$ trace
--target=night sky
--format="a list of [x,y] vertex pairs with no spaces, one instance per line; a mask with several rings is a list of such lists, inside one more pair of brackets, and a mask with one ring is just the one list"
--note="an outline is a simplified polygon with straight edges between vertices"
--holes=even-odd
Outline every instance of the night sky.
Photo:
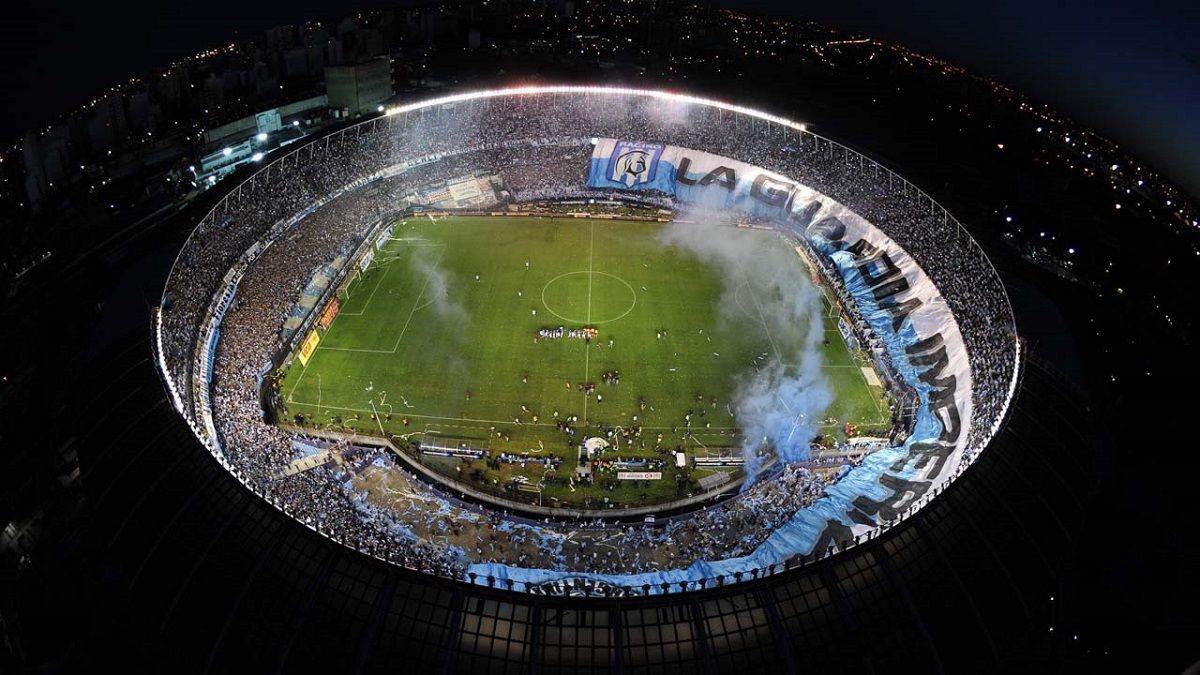
[[[978,74],[991,76],[1046,102],[1103,133],[1150,162],[1194,195],[1200,195],[1200,9],[1200,2],[1154,0],[1044,3],[1027,0],[960,2],[891,3],[863,0],[799,4],[785,0],[732,0],[726,4],[806,18],[884,38],[945,59]],[[287,2],[254,2],[173,0],[139,6],[135,3],[10,0],[0,15],[0,86],[5,104],[0,111],[0,137],[12,137],[84,101],[103,88],[170,61],[225,42],[239,31],[244,35],[271,26],[397,4],[375,0],[291,0]]]

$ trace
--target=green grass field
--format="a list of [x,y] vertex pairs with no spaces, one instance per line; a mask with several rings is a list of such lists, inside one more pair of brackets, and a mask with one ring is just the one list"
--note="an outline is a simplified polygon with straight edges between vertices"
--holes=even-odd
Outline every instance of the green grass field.
[[[400,222],[370,268],[351,282],[342,297],[342,308],[306,367],[296,359],[280,377],[281,417],[291,422],[300,413],[308,424],[348,426],[363,433],[400,435],[419,440],[427,434],[464,439],[497,451],[561,456],[565,461],[543,494],[573,504],[605,497],[619,503],[670,500],[677,492],[673,466],[657,481],[615,481],[583,487],[569,485],[566,477],[574,474],[579,439],[600,427],[644,427],[640,439],[622,444],[620,457],[662,458],[658,448],[684,447],[693,454],[739,445],[738,422],[727,405],[736,379],[764,352],[788,364],[800,335],[770,334],[756,311],[758,289],[746,279],[721,278],[716,269],[687,252],[662,246],[656,239],[661,224],[615,220],[452,217],[433,222],[423,217]],[[879,388],[869,386],[826,307],[824,368],[836,397],[826,416],[878,427],[888,423]],[[431,464],[456,478],[495,488],[522,474],[533,483],[543,478],[542,466],[432,460]],[[594,339],[535,339],[539,329],[587,326],[600,331]],[[769,238],[768,245],[788,246],[772,232],[730,229],[730,236]],[[580,419],[573,441],[554,424],[572,415]],[[733,285],[735,307],[720,307],[726,285]],[[620,372],[620,384],[602,383],[605,372]],[[584,395],[578,385],[595,382],[595,396]],[[688,410],[696,411],[689,431],[683,424]],[[722,320],[721,312],[744,318],[739,321]],[[692,481],[706,473],[688,470]],[[837,434],[838,423],[824,430]]]

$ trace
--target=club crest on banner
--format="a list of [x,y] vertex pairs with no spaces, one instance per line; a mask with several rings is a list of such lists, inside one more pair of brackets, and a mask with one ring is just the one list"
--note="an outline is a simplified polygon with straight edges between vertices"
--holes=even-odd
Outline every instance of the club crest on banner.
[[659,144],[644,143],[625,141],[618,141],[610,157],[608,175],[611,180],[621,183],[628,188],[654,181],[659,160],[666,146]]

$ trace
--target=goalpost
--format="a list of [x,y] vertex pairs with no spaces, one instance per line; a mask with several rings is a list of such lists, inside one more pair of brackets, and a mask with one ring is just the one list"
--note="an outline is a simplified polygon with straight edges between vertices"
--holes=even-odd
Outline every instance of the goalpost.
[[360,266],[356,265],[352,270],[351,274],[343,282],[336,291],[336,296],[343,302],[350,298],[350,286],[356,281],[361,281],[362,274],[362,270]]

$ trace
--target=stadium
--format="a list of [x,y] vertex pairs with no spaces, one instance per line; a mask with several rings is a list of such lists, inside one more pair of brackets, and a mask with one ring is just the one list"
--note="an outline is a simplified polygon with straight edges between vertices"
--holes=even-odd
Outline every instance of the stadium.
[[1002,426],[1021,377],[1021,346],[1003,286],[981,249],[952,216],[924,193],[875,161],[770,113],[677,93],[598,86],[543,86],[479,91],[404,105],[289,151],[228,192],[200,222],[174,263],[154,325],[156,360],[173,406],[217,460],[247,488],[309,528],[362,553],[423,573],[525,593],[604,597],[686,592],[781,574],[867,542],[919,512],[973,465]]

